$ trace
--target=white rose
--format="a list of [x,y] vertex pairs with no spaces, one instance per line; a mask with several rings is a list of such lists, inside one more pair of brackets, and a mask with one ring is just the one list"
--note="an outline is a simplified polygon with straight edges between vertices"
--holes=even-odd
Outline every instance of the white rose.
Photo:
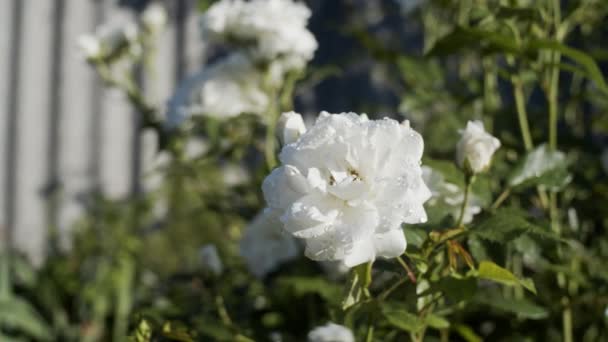
[[329,322],[326,325],[317,327],[308,333],[308,342],[354,342],[355,340],[354,336],[351,330],[344,326]]
[[391,119],[373,121],[353,113],[332,114],[322,112],[315,124],[296,141],[283,147],[279,157],[282,165],[271,173],[263,183],[264,196],[269,207],[280,213],[285,230],[304,241],[306,246],[305,255],[314,260],[338,260],[350,267],[373,260],[377,257],[391,258],[401,255],[406,247],[406,241],[401,227],[402,223],[422,223],[427,219],[423,204],[431,195],[421,176],[420,160],[423,152],[423,139],[407,123],[401,124]]
[[94,34],[86,34],[79,37],[78,44],[81,50],[87,58],[103,58],[118,52],[127,52],[133,55],[138,55],[141,51],[141,47],[138,41],[139,31],[137,25],[131,21],[119,26],[105,24],[97,27]]
[[246,56],[237,53],[228,56],[206,68],[201,72],[183,82],[169,102],[169,109],[166,124],[169,128],[174,128],[180,125],[192,115],[203,115],[222,119],[234,117],[244,113],[263,115],[268,107],[269,99],[263,88],[264,76]]
[[153,3],[146,8],[143,12],[141,17],[143,25],[151,32],[157,32],[163,29],[167,23],[168,17],[167,13],[164,7],[157,3]]
[[204,269],[209,271],[218,276],[222,273],[223,269],[223,264],[216,249],[215,245],[209,244],[202,247],[199,251],[199,257]]
[[288,64],[293,64],[295,59],[300,60],[295,65],[302,65],[311,60],[317,47],[317,42],[306,26],[311,13],[304,3],[288,0],[254,0],[250,1],[234,0],[222,0],[212,5],[203,15],[201,19],[201,25],[204,36],[222,42],[235,43],[247,49],[255,59],[268,62],[284,58],[289,60]]
[[461,131],[461,138],[457,145],[457,161],[459,166],[464,169],[467,164],[471,171],[475,173],[483,171],[489,167],[494,153],[501,145],[499,140],[486,132],[481,121],[468,121],[465,131]]
[[267,208],[261,213],[257,215],[254,219],[245,229],[243,237],[240,243],[240,255],[244,258],[250,272],[259,278],[263,278],[265,275],[274,270],[280,265],[297,257],[299,250],[296,240],[281,229],[281,223],[276,212]]
[[300,136],[306,132],[306,127],[304,123],[303,119],[301,115],[292,111],[290,112],[282,113],[278,121],[277,126],[277,134],[279,135],[279,139],[283,145],[289,144],[296,141]]

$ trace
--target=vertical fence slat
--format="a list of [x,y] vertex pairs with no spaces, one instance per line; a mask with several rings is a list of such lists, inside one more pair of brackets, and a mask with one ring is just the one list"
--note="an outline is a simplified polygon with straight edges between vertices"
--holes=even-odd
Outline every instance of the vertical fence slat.
[[77,44],[78,37],[82,34],[92,32],[95,26],[94,12],[95,8],[93,1],[67,1],[65,11],[64,40],[62,56],[63,70],[63,86],[61,90],[63,119],[60,126],[61,138],[59,161],[59,176],[62,184],[61,205],[58,219],[61,239],[64,246],[69,240],[66,233],[74,222],[84,212],[78,196],[94,188],[96,180],[91,177],[91,150],[94,143],[95,135],[90,133],[90,127],[93,120],[95,101],[93,91],[93,85],[95,81],[93,69],[88,65],[78,49]]
[[53,244],[58,242],[59,236],[58,221],[60,206],[61,183],[60,178],[60,159],[61,155],[60,151],[61,137],[60,130],[63,119],[62,111],[63,109],[63,98],[62,93],[63,85],[63,65],[62,61],[64,42],[65,39],[63,29],[65,22],[65,10],[66,0],[53,0],[54,6],[52,13],[52,34],[51,43],[49,78],[48,88],[49,96],[48,102],[49,108],[48,142],[46,150],[47,160],[46,197],[46,214],[45,216],[47,231],[58,235],[52,236]]
[[[100,163],[102,188],[103,193],[111,198],[120,198],[126,196],[131,189],[130,181],[132,158],[131,149],[133,129],[133,111],[124,95],[120,92],[113,90],[104,91],[103,106],[101,121],[101,165]],[[112,26],[123,24],[133,20],[133,14],[127,9],[117,7],[115,2],[104,2],[108,6],[105,10],[107,19],[105,23]]]
[[200,14],[196,9],[196,1],[188,0],[187,14],[185,18],[185,28],[184,32],[185,48],[185,68],[188,75],[201,69],[205,56],[205,46],[202,41],[200,29]]
[[50,61],[53,1],[23,1],[23,28],[21,62],[19,69],[20,77],[18,101],[18,111],[17,162],[18,172],[15,178],[18,193],[16,197],[17,205],[16,210],[14,242],[18,248],[27,252],[34,263],[42,261],[46,239],[45,220],[45,199],[43,195],[43,190],[46,180],[46,167],[47,163],[46,148],[48,141],[48,133],[49,95],[48,90]]
[[[159,34],[154,43],[156,48],[153,55],[153,59],[152,70],[146,70],[144,81],[145,85],[145,91],[147,99],[155,104],[160,110],[160,116],[165,115],[168,100],[173,93],[175,86],[175,66],[177,54],[175,48],[176,30],[175,17],[171,14],[175,12],[175,7],[166,7],[171,18],[165,30]],[[142,157],[143,189],[146,191],[156,189],[160,182],[160,178],[150,174],[154,171],[157,164],[156,159],[157,137],[149,132],[145,132],[142,138]]]
[[7,179],[8,157],[7,144],[9,116],[9,97],[11,96],[10,79],[11,57],[12,53],[11,49],[13,30],[12,31],[13,19],[12,15],[13,13],[12,1],[0,1],[0,75],[8,75],[0,81],[0,159],[0,253],[5,246],[3,242],[7,241],[8,235],[6,204],[8,200],[6,187]]

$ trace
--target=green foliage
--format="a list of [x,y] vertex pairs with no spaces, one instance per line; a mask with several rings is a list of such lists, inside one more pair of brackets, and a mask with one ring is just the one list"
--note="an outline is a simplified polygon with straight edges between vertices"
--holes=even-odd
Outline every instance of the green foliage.
[[531,292],[536,294],[536,288],[533,281],[528,278],[520,279],[508,270],[502,267],[501,267],[490,261],[482,261],[479,265],[477,272],[477,276],[481,279],[489,280],[509,286],[522,286]]
[[568,162],[564,153],[559,151],[553,151],[545,144],[543,144],[527,154],[524,157],[514,168],[509,178],[508,182],[510,186],[519,189],[523,189],[532,186],[542,186],[553,191],[559,191],[565,187],[571,180],[571,176],[568,171]]
[[547,318],[549,314],[546,309],[524,298],[516,299],[518,298],[511,298],[507,299],[495,292],[493,295],[487,295],[476,297],[476,302],[504,312],[515,314],[520,318],[538,320]]
[[534,236],[556,240],[560,239],[546,228],[530,222],[527,214],[520,209],[512,208],[501,208],[487,216],[471,227],[471,234],[485,240],[501,243],[506,243],[514,240],[524,234],[530,234]]
[[53,335],[50,328],[36,310],[26,301],[18,297],[11,297],[0,299],[0,325],[11,329],[15,329],[22,332],[29,337],[42,341],[51,341]]

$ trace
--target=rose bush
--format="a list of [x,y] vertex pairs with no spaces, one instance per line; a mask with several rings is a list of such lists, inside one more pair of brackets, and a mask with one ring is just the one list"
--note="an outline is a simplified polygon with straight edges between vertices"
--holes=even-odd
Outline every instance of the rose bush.
[[[122,91],[139,115],[137,131],[157,141],[153,167],[141,173],[147,185],[128,198],[112,201],[97,193],[85,202],[89,211],[74,228],[69,251],[50,243],[48,261],[37,270],[15,253],[0,255],[0,340],[81,341],[182,341],[482,341],[608,341],[606,313],[608,272],[603,261],[608,257],[606,203],[608,85],[604,80],[602,60],[608,3],[593,0],[518,2],[490,1],[307,1],[277,0],[200,1],[203,44],[215,50],[210,63],[181,81],[168,104],[138,87],[136,69],[146,76],[156,49],[173,48],[155,45],[168,16],[157,3],[148,6],[138,22],[96,31],[80,41],[84,57],[108,87]],[[319,108],[356,111],[336,114],[319,112]],[[395,113],[391,118],[354,113]]]

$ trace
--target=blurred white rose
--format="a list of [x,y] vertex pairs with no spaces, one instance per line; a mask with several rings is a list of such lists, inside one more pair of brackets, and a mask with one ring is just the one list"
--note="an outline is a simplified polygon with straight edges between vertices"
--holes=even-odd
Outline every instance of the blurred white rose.
[[92,34],[82,34],[78,39],[78,45],[84,56],[88,59],[93,59],[99,57],[102,51],[101,47],[101,43],[97,36]]
[[278,121],[277,126],[277,132],[279,139],[283,145],[289,144],[295,142],[300,136],[306,132],[306,127],[304,123],[303,119],[301,115],[292,111],[290,112],[282,113]]
[[255,217],[253,221],[246,227],[240,245],[240,254],[244,258],[250,272],[259,278],[263,278],[265,275],[274,270],[280,265],[297,257],[299,250],[296,240],[281,229],[281,223],[276,212],[270,209],[266,209]]
[[[459,187],[455,184],[446,181],[441,173],[434,170],[427,166],[422,166],[423,176],[424,181],[428,186],[432,194],[432,198],[428,201],[428,205],[434,206],[432,205],[442,204],[450,208],[450,214],[455,220],[459,217],[464,197],[464,190]],[[463,217],[463,223],[467,224],[471,222],[474,216],[480,213],[482,209],[482,202],[480,198],[473,193],[470,193]]]
[[215,245],[209,244],[202,247],[199,251],[199,257],[204,269],[209,271],[218,276],[223,272],[223,264],[220,258]]
[[335,281],[343,278],[350,271],[350,267],[347,266],[343,263],[339,261],[320,261],[319,263],[321,267],[329,279]]
[[206,68],[198,74],[182,83],[169,103],[169,112],[166,123],[169,128],[174,128],[180,125],[192,115],[203,115],[218,118],[226,118],[235,117],[244,113],[263,115],[268,108],[269,98],[263,88],[264,76],[246,56],[237,53],[228,56]]
[[153,32],[158,32],[162,30],[166,26],[168,18],[167,12],[163,6],[158,3],[153,3],[148,5],[146,9],[142,12],[141,19],[144,26],[148,31]]
[[137,26],[134,22],[129,22],[119,26],[109,25],[101,25],[97,27],[94,34],[83,34],[78,39],[78,45],[85,57],[90,59],[95,58],[104,58],[117,55],[121,53],[126,52],[134,56],[141,54],[141,46],[138,41],[139,31]]
[[317,43],[314,37],[306,26],[311,13],[308,7],[303,3],[290,0],[254,0],[250,1],[234,0],[222,0],[212,5],[203,15],[201,19],[201,25],[204,35],[213,40],[230,43],[244,47],[254,59],[268,62],[282,60],[292,68],[300,68],[312,59]]
[[326,325],[317,327],[308,333],[308,342],[354,342],[355,340],[354,336],[351,330],[344,326],[329,322]]
[[461,138],[457,145],[457,162],[460,167],[464,169],[469,168],[474,173],[478,173],[483,171],[489,167],[494,153],[501,145],[499,140],[485,131],[482,121],[469,121],[465,130],[461,131]]
[[315,124],[295,142],[284,146],[279,157],[282,165],[267,176],[263,184],[263,192],[268,206],[280,213],[285,230],[304,241],[306,256],[314,260],[337,260],[350,267],[373,260],[377,257],[391,258],[401,255],[407,247],[401,223],[422,223],[427,219],[423,204],[432,195],[423,181],[420,165],[423,149],[422,137],[409,127],[409,123],[400,124],[389,118],[373,121],[353,113],[332,114],[322,112]]

